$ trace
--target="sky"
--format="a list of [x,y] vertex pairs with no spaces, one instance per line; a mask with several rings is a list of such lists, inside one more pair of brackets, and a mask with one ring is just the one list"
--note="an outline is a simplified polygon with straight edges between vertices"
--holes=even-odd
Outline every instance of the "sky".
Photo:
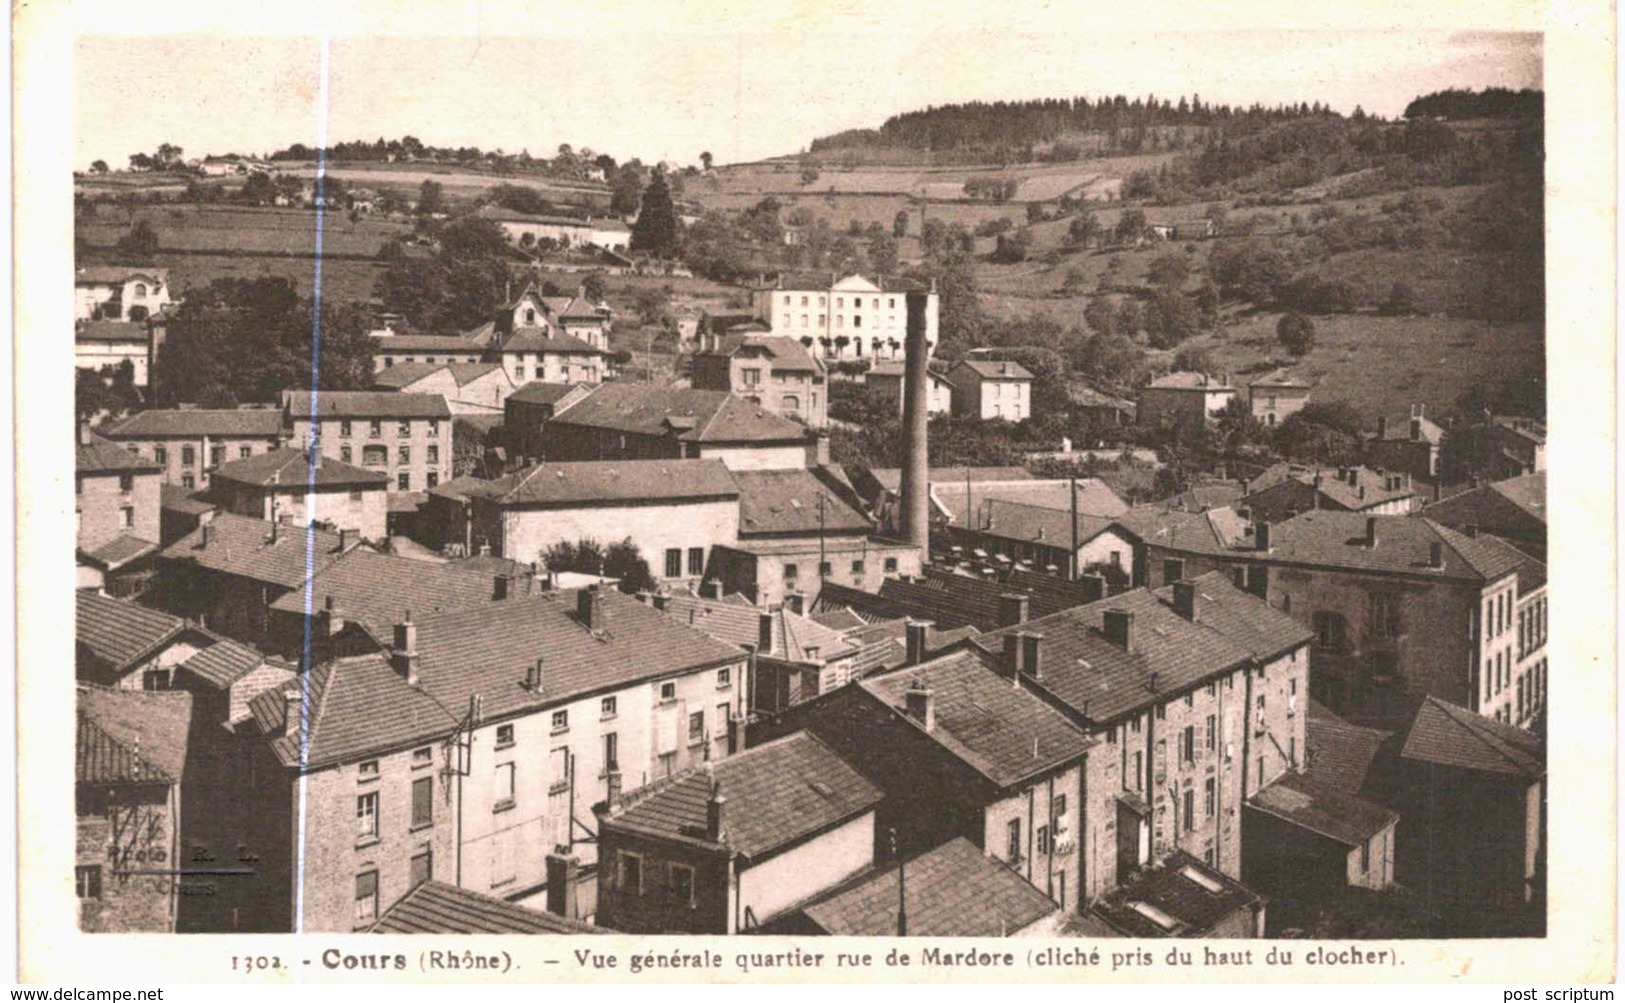
[[992,30],[986,21],[895,16],[882,4],[823,18],[803,4],[799,15],[642,24],[627,17],[609,34],[601,24],[555,18],[520,33],[494,35],[482,20],[463,35],[349,34],[314,36],[216,34],[79,35],[75,47],[75,166],[100,158],[122,167],[130,154],[173,142],[192,155],[266,152],[297,142],[392,138],[412,133],[427,144],[550,154],[562,143],[628,158],[694,163],[709,150],[720,164],[797,153],[816,137],[849,128],[877,127],[891,114],[949,102],[1125,93],[1236,104],[1321,101],[1338,110],[1397,116],[1412,97],[1446,87],[1541,87],[1543,38],[1538,34],[1482,31],[1110,31],[1086,30],[1071,20],[1017,23],[1030,30]]

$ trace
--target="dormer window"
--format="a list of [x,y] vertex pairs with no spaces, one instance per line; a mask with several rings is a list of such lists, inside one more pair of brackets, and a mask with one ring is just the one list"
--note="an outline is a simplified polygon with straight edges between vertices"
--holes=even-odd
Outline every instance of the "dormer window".
[[536,311],[532,308],[527,308],[525,315],[525,321],[527,325],[534,325],[536,321]]
[[144,283],[136,283],[134,287],[133,296],[136,298],[144,298],[147,296],[148,288]]

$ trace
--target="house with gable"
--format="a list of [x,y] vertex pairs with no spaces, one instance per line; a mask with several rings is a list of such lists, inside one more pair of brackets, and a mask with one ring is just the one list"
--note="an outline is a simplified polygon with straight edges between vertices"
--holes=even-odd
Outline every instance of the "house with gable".
[[843,278],[832,272],[819,273],[783,273],[770,282],[764,280],[750,287],[751,303],[755,316],[766,321],[773,335],[795,338],[812,337],[811,351],[819,358],[899,358],[903,349],[906,323],[906,293],[926,292],[925,332],[928,349],[938,342],[939,297],[933,285],[930,289],[897,277],[852,275]]
[[142,322],[160,313],[172,303],[168,269],[118,265],[82,265],[75,270],[75,319],[85,321],[104,320]]
[[790,338],[730,335],[694,355],[692,361],[692,384],[696,389],[726,391],[763,406],[784,417],[795,419],[812,428],[823,428],[828,424],[826,375],[824,366],[796,340]]
[[372,382],[375,388],[414,394],[436,394],[444,398],[453,416],[466,415],[499,415],[503,413],[505,402],[516,387],[503,368],[495,363],[439,363],[415,362],[392,366],[376,373]]

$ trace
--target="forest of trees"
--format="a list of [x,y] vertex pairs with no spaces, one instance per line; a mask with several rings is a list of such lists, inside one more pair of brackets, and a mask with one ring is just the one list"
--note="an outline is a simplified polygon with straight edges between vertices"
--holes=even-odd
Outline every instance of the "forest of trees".
[[1405,119],[1430,117],[1454,120],[1497,118],[1543,118],[1544,104],[1544,92],[1528,89],[1488,88],[1482,91],[1450,89],[1417,97],[1408,104],[1404,112]]

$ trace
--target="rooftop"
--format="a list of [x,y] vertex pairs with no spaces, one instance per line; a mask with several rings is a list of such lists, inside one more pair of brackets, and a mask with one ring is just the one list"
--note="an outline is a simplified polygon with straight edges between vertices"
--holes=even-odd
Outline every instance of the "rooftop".
[[311,454],[301,449],[284,447],[223,464],[214,471],[214,478],[250,486],[285,489],[290,492],[303,492],[313,485],[317,487],[347,486],[384,488],[390,481],[384,472],[364,469],[318,453],[313,464]]
[[740,502],[740,535],[765,534],[810,534],[867,532],[873,524],[864,514],[846,503],[838,493],[812,470],[801,468],[733,472]]
[[214,511],[219,506],[198,496],[197,492],[179,485],[163,484],[160,487],[161,506],[165,509],[194,516]]
[[1368,437],[1384,441],[1411,441],[1410,424],[1413,418],[1419,422],[1419,440],[1434,445],[1440,444],[1444,436],[1444,430],[1434,422],[1418,414],[1397,414],[1383,417],[1378,430]]
[[1315,701],[1310,700],[1306,722],[1306,748],[1305,763],[1309,775],[1324,788],[1347,795],[1358,795],[1366,789],[1373,772],[1373,765],[1394,733],[1357,725],[1340,718]]
[[1215,378],[1208,374],[1185,371],[1169,373],[1154,380],[1148,385],[1148,389],[1191,391],[1199,391],[1211,393],[1235,393],[1236,388],[1227,377]]
[[110,666],[116,673],[139,661],[187,630],[200,630],[197,626],[181,618],[122,599],[113,598],[90,590],[76,590],[76,650],[78,658],[91,657]]
[[178,666],[205,683],[218,689],[226,689],[266,662],[266,656],[255,648],[230,639],[222,638],[192,656]]
[[[874,810],[884,794],[826,745],[807,732],[799,732],[633,792],[611,805],[604,824],[638,835],[732,849],[748,859],[759,860],[784,847]],[[715,842],[706,836],[707,801],[716,786],[727,799],[723,834]]]
[[1406,735],[1400,754],[1403,758],[1459,769],[1512,776],[1532,781],[1546,774],[1544,752],[1539,738],[1530,733],[1430,696],[1424,699]]
[[[366,550],[352,550],[316,573],[308,582],[280,597],[270,607],[278,612],[302,614],[308,609],[314,614],[324,609],[329,598],[333,599],[338,617],[363,626],[386,644],[392,639],[391,628],[408,610],[418,619],[437,612],[468,609],[495,601],[496,574],[478,569],[376,553]],[[515,580],[513,596],[530,591],[533,584],[528,575]]]
[[[962,482],[931,481],[931,492],[936,502],[953,522],[965,525],[967,494],[971,503],[974,524],[984,524],[990,502],[1016,503],[1052,510],[1060,514],[1065,526],[1065,514],[1072,509],[1073,481],[1057,479],[972,483],[969,488]],[[1102,480],[1093,477],[1075,479],[1077,510],[1081,516],[1116,518],[1130,507]]]
[[991,537],[1025,543],[1040,543],[1048,547],[1071,549],[1074,531],[1079,547],[1114,528],[1114,523],[1110,517],[1087,514],[1081,510],[1074,520],[1069,510],[992,498],[985,501],[972,513],[975,519],[974,532]]
[[670,460],[628,460],[543,463],[479,485],[463,485],[458,489],[466,496],[483,497],[502,505],[554,507],[577,506],[601,506],[616,503],[740,498],[743,489],[735,483],[741,475],[732,474],[719,459],[674,459]]
[[[794,662],[827,662],[858,653],[859,645],[838,632],[804,616],[797,615],[782,607],[770,610],[723,601],[712,601],[684,595],[674,595],[664,599],[666,615],[728,644],[743,647],[748,646],[763,656]],[[767,650],[759,650],[762,616],[769,617],[772,644]]]
[[266,407],[215,409],[198,408],[154,409],[139,412],[122,421],[103,429],[102,434],[111,439],[140,439],[174,437],[265,438],[280,439],[283,434],[283,413],[279,410]]
[[[409,686],[380,653],[335,660],[315,666],[308,673],[257,695],[250,703],[250,710],[261,732],[269,738],[271,750],[286,768],[315,769],[361,758],[371,754],[434,740],[451,733],[458,719],[440,703],[420,689]],[[290,694],[297,694],[297,719],[291,729],[285,729]],[[459,704],[450,705],[460,709],[468,704],[466,698]]]
[[1523,516],[1544,525],[1547,521],[1546,492],[1546,473],[1542,471],[1482,485],[1454,495],[1426,507],[1424,511],[1430,518],[1452,525],[1476,524],[1489,525],[1502,521],[1498,511],[1503,504],[1510,506]]
[[705,355],[730,356],[744,352],[761,351],[773,358],[773,368],[777,371],[823,373],[823,367],[796,338],[735,334],[724,337],[720,345],[714,350],[701,353]]
[[553,914],[512,904],[502,899],[431,879],[418,885],[386,910],[369,932],[387,934],[601,934],[608,932],[592,925]]
[[124,448],[92,434],[87,441],[76,445],[76,474],[126,473],[157,473],[161,470],[155,462],[138,456]]
[[168,280],[168,269],[143,266],[121,265],[84,265],[77,268],[75,274],[75,284],[122,284],[130,280],[145,279],[167,284]]
[[[1002,789],[1079,761],[1092,743],[1059,712],[1037,696],[991,669],[985,656],[973,650],[960,650],[920,664],[862,680],[859,686],[903,719],[915,725],[950,754]],[[907,693],[922,687],[931,692],[936,725],[927,732],[922,723],[907,715]]]
[[78,549],[78,556],[93,565],[99,566],[105,570],[114,570],[140,558],[155,552],[160,548],[158,544],[131,534],[125,533],[105,542],[92,550]]
[[584,384],[568,384],[534,381],[526,384],[509,396],[508,400],[516,400],[527,403],[546,404],[557,404],[569,397],[590,392],[594,385]]
[[805,442],[809,432],[803,425],[725,392],[665,387],[634,383],[611,383],[602,385],[554,419],[559,423],[616,430],[630,433],[704,442]]
[[[904,901],[908,936],[949,937],[1002,937],[1031,926],[1059,910],[1059,906],[1009,867],[989,857],[963,837],[957,837],[904,863]],[[870,872],[803,907],[801,912],[827,935],[883,937],[898,934],[898,867],[888,866]]]
[[77,688],[76,781],[83,784],[179,783],[183,776],[191,717],[192,695],[182,691],[154,691],[113,689],[80,683]]
[[304,391],[287,391],[284,395],[287,412],[292,420],[306,420],[314,418],[407,419],[418,418],[451,418],[451,413],[444,397],[437,394],[422,394],[381,391],[324,391],[314,394]]
[[463,353],[478,355],[484,350],[481,344],[459,335],[388,335],[376,339],[372,348],[373,354],[397,354],[410,351]]
[[1018,362],[977,359],[961,359],[951,372],[961,369],[967,369],[982,379],[987,380],[1029,381],[1034,379],[1033,374]]
[[143,322],[101,320],[81,321],[75,328],[75,342],[147,342],[150,338],[148,326]]
[[1376,802],[1344,792],[1333,786],[1319,783],[1309,775],[1290,773],[1257,794],[1247,802],[1253,808],[1351,847],[1360,846],[1399,820],[1398,814]]
[[338,558],[341,544],[340,535],[314,527],[279,527],[269,522],[222,512],[205,524],[164,549],[160,556],[165,559],[187,561],[209,570],[253,579],[286,588],[297,588],[311,575],[319,572]]
[[1260,897],[1246,886],[1184,852],[1179,850],[1149,868],[1144,869],[1093,906],[1090,912],[1123,935],[1141,938],[1166,937],[1199,937],[1213,930],[1220,922],[1242,909],[1251,909],[1260,904]]

